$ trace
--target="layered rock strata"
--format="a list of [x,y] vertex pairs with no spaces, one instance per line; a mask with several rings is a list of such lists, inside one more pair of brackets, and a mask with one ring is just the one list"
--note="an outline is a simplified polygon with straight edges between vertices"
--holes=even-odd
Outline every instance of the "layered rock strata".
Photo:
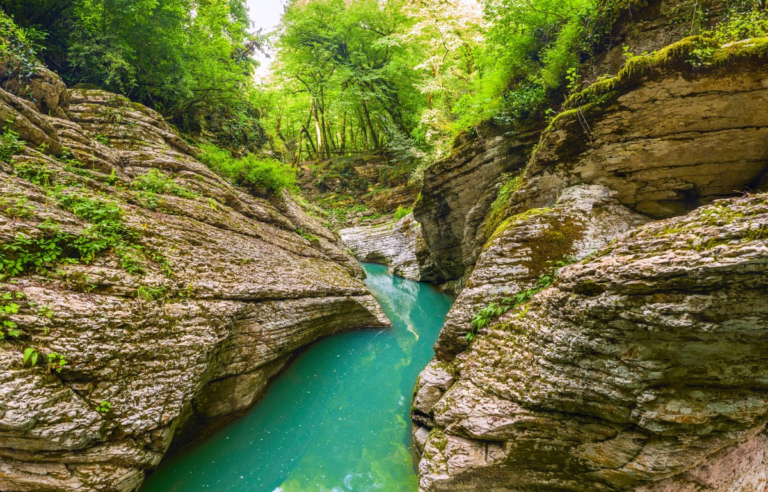
[[505,173],[518,173],[524,168],[530,152],[538,137],[537,133],[522,135],[511,134],[508,130],[487,125],[477,130],[477,135],[466,135],[459,139],[450,157],[436,163],[427,168],[421,193],[415,204],[413,212],[415,218],[422,226],[422,233],[441,278],[440,282],[460,279],[472,268],[486,239],[479,228],[495,197],[501,176]]
[[[322,336],[353,328],[387,326],[387,320],[361,280],[363,273],[353,258],[341,249],[338,238],[309,216],[287,195],[255,190],[253,195],[227,184],[194,158],[195,152],[166,125],[157,113],[114,95],[97,91],[71,91],[50,116],[41,115],[33,105],[0,89],[0,110],[21,138],[0,167],[0,239],[4,273],[12,276],[15,263],[22,269],[1,285],[4,311],[3,320],[16,323],[16,334],[4,329],[5,340],[0,341],[0,491],[134,491],[141,485],[146,472],[156,467],[176,435],[246,409],[259,397],[270,377],[286,364],[293,352]],[[37,365],[22,360],[26,348],[36,351]],[[312,243],[297,233],[297,228],[317,236]]]
[[[768,42],[757,39],[720,47],[703,38],[693,38],[629,63],[616,78],[600,82],[570,101],[572,109],[559,116],[547,130],[510,196],[503,203],[495,202],[479,228],[495,227],[447,320],[436,347],[436,357],[419,378],[413,400],[414,439],[424,453],[420,465],[421,491],[489,489],[494,491],[583,490],[763,490],[766,480],[759,468],[765,460],[765,390],[760,367],[765,365],[764,298],[760,292],[766,253],[764,196],[711,203],[718,198],[763,188],[768,164],[768,76],[763,60]],[[528,293],[536,294],[477,334],[469,348],[466,339],[474,315],[487,303]],[[559,271],[555,286],[536,293],[559,264],[584,261]],[[706,64],[691,65],[691,52],[705,46],[712,54]],[[649,221],[689,213],[683,217],[634,228]]]
[[424,242],[421,231],[421,226],[410,214],[394,222],[375,226],[367,226],[343,229],[339,231],[341,239],[360,261],[382,264],[390,267],[390,273],[417,281],[435,282],[438,277],[429,251]]
[[681,218],[653,223],[623,236],[594,257],[561,270],[556,285],[540,293],[530,303],[509,313],[479,338],[453,366],[433,365],[426,378],[449,389],[437,402],[421,391],[415,402],[432,404],[435,427],[427,436],[420,468],[422,490],[641,490],[762,490],[765,485],[764,460],[767,442],[763,432],[768,414],[768,379],[765,372],[768,343],[765,290],[768,279],[768,203],[764,194],[718,202]]

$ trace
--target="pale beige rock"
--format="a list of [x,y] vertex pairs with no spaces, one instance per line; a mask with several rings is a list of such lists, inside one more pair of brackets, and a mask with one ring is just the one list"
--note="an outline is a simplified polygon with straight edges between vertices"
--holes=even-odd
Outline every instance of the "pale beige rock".
[[[91,264],[53,265],[2,285],[2,292],[23,293],[18,314],[12,316],[22,335],[0,342],[0,491],[136,491],[147,471],[156,467],[177,435],[175,446],[216,421],[248,408],[259,398],[270,378],[285,365],[295,351],[324,336],[352,328],[385,326],[389,323],[361,279],[364,274],[352,257],[342,251],[338,238],[304,213],[290,196],[255,190],[258,196],[248,194],[223,181],[193,157],[195,151],[174,134],[156,112],[101,91],[72,91],[69,119],[46,117],[0,90],[0,100],[12,102],[7,110],[31,116],[24,121],[35,131],[19,132],[32,142],[8,164],[0,163],[0,193],[5,203],[0,211],[0,242],[7,245],[21,234],[41,238],[40,222],[51,220],[72,237],[82,237],[90,224],[68,211],[42,187],[18,176],[19,169],[48,170],[50,183],[68,187],[68,192],[117,203],[125,223],[143,249],[139,259],[145,272],[128,273],[112,250],[100,253]],[[132,181],[154,167],[194,194],[188,198],[166,194],[149,199],[132,188]],[[64,353],[69,364],[49,374],[42,362],[35,367],[21,367],[24,347],[35,347],[43,361],[50,352]],[[37,134],[68,147],[80,165],[58,160],[36,150]],[[297,233],[297,228],[314,233],[320,238],[312,243]],[[107,415],[95,410],[102,400],[112,404]],[[24,214],[8,212],[26,199]],[[94,134],[108,139],[108,145],[94,141]],[[39,308],[46,305],[52,318]]]
[[529,304],[510,312],[471,345],[456,381],[433,408],[435,429],[430,433],[420,466],[423,491],[504,490],[765,490],[765,473],[759,469],[768,449],[764,431],[768,415],[766,360],[768,308],[764,300],[768,268],[768,205],[764,194],[746,198],[720,201],[681,218],[652,223],[623,236],[591,258],[561,270],[556,285],[538,294]]
[[389,266],[392,274],[419,281],[435,281],[438,277],[428,249],[422,236],[421,225],[409,214],[397,221],[375,226],[366,226],[343,229],[339,230],[340,237],[344,243],[360,261],[377,263]]
[[[436,347],[436,357],[417,384],[412,415],[422,455],[419,465],[421,491],[646,491],[697,490],[706,491],[766,490],[765,460],[768,413],[766,362],[766,287],[768,207],[764,195],[719,201],[715,199],[765,187],[768,164],[768,71],[759,51],[760,39],[715,51],[720,63],[692,71],[683,42],[665,61],[625,74],[606,90],[589,93],[547,129],[509,201],[501,209],[507,218],[486,243],[451,312]],[[479,332],[469,348],[464,337],[476,312],[491,301],[534,288],[550,263],[572,256],[583,261],[560,270],[556,283]],[[448,389],[429,382],[436,365],[455,381]],[[650,219],[682,216],[634,228]],[[485,217],[484,226],[499,218]],[[419,441],[429,429],[426,444]]]
[[476,136],[466,135],[459,139],[451,155],[427,168],[421,193],[421,198],[416,201],[413,212],[415,218],[422,226],[422,233],[440,277],[436,282],[441,283],[462,278],[473,267],[485,238],[478,238],[478,229],[496,195],[497,188],[493,186],[503,173],[519,173],[527,162],[528,154],[538,138],[538,132],[524,135],[509,134],[507,129],[486,125],[476,130]]

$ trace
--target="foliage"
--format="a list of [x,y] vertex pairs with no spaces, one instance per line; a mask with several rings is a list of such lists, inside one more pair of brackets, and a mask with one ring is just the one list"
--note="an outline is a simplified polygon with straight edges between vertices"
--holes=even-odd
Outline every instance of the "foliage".
[[106,414],[110,412],[111,412],[112,408],[111,402],[107,401],[100,401],[95,408],[96,411],[102,414]]
[[51,169],[47,164],[31,161],[27,162],[14,162],[14,168],[15,172],[19,177],[46,188],[50,187],[54,183],[56,174],[55,170]]
[[148,302],[152,302],[161,299],[165,294],[165,289],[161,287],[159,288],[154,288],[149,286],[141,285],[137,288],[136,297],[143,300]]
[[394,218],[395,220],[399,220],[411,213],[413,209],[411,208],[403,208],[402,206],[398,206],[394,214]]
[[20,334],[16,323],[9,317],[19,313],[19,305],[16,301],[26,298],[25,295],[19,291],[14,292],[4,292],[2,296],[0,296],[0,340],[4,339],[6,336],[13,337],[18,337]]
[[23,149],[23,145],[19,139],[19,135],[10,128],[6,128],[5,132],[0,137],[0,161],[7,163],[10,163],[13,156],[20,153]]
[[[500,187],[496,198],[492,204],[485,221],[485,231],[486,237],[490,238],[498,227],[507,216],[507,207],[509,200],[515,191],[520,187],[523,179],[519,176],[515,176],[510,179],[505,180]],[[508,178],[508,175],[503,176]]]
[[32,366],[36,365],[38,360],[39,354],[33,347],[29,347],[24,350],[23,357],[23,364],[26,368],[26,366]]
[[472,319],[470,323],[470,329],[465,337],[466,341],[470,342],[475,338],[479,331],[489,326],[491,322],[498,318],[509,311],[518,307],[528,302],[537,294],[552,285],[556,279],[559,269],[575,262],[575,258],[567,258],[566,261],[561,260],[552,263],[545,274],[539,278],[534,286],[518,293],[512,297],[504,297],[497,302],[492,302],[478,311]]
[[302,237],[308,241],[313,244],[319,242],[319,237],[311,233],[306,232],[301,229],[297,229],[297,233]]
[[33,28],[24,29],[18,27],[6,13],[0,10],[0,61],[0,80],[4,81],[6,86],[11,79],[22,87],[41,67],[36,55],[40,44],[45,38],[45,34]]
[[52,352],[47,355],[47,372],[50,374],[53,369],[59,374],[63,368],[67,363],[66,357],[62,354],[56,352]]
[[704,33],[711,36],[721,44],[752,38],[764,37],[768,36],[768,11],[760,9],[751,9],[741,12],[734,8],[719,25],[712,31]]
[[223,177],[238,185],[270,191],[276,193],[284,189],[289,190],[296,190],[296,172],[290,166],[272,159],[260,159],[251,153],[239,158],[233,157],[230,152],[211,144],[202,145],[203,153],[197,157],[212,170]]
[[[147,257],[158,263],[165,273],[170,276],[170,264],[158,253],[140,244],[140,234],[124,225],[122,209],[116,202],[86,195],[75,189],[58,186],[49,188],[49,194],[58,201],[60,206],[88,223],[78,234],[63,232],[58,224],[46,221],[37,226],[37,232],[33,235],[20,233],[11,241],[0,246],[0,273],[11,277],[31,271],[42,271],[56,263],[64,262],[73,263],[81,262],[87,264],[93,262],[97,255],[110,250],[119,258],[122,267],[132,274],[144,273],[143,258]],[[38,173],[31,176],[40,178]]]
[[0,5],[20,29],[4,15],[0,19],[0,36],[7,40],[0,48],[29,70],[36,69],[35,50],[46,65],[57,72],[70,87],[79,84],[98,87],[127,96],[157,110],[184,130],[193,132],[206,131],[216,133],[225,143],[258,147],[265,139],[259,120],[259,113],[249,95],[255,92],[252,75],[256,65],[252,55],[265,43],[262,35],[249,33],[250,23],[245,0],[0,0]]
[[5,197],[0,200],[0,211],[9,217],[16,218],[28,218],[32,216],[35,210],[35,206],[31,204],[27,197],[19,197],[15,198]]
[[14,241],[3,244],[0,253],[0,271],[5,275],[12,277],[33,269],[42,269],[45,265],[60,261],[63,257],[64,248],[69,239],[68,235],[62,233],[56,228],[52,227],[48,224],[43,224],[47,227],[39,227],[43,233],[37,237],[31,237],[19,232]]
[[158,169],[152,168],[145,174],[137,176],[131,184],[131,187],[135,190],[144,191],[157,194],[170,194],[185,198],[193,198],[199,195],[173,181],[173,179]]

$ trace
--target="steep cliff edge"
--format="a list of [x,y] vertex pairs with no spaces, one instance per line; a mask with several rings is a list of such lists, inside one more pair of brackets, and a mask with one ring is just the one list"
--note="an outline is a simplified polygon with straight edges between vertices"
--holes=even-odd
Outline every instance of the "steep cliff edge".
[[[498,223],[487,224],[488,214],[500,215],[494,209],[494,201],[500,198],[504,200],[515,187],[509,182],[524,171],[546,123],[524,124],[516,130],[514,122],[505,127],[490,121],[461,135],[456,141],[451,155],[427,168],[419,198],[414,208],[414,217],[422,224],[424,239],[442,276],[442,281],[455,280],[460,288],[467,282],[483,248]],[[688,35],[712,29],[736,6],[716,0],[686,1],[670,0],[600,1],[605,32],[597,37],[604,39],[577,72],[584,87],[618,74],[632,54],[647,54],[664,48]],[[584,103],[570,107],[571,122],[584,127],[587,134],[592,133],[593,119],[588,117],[579,123],[579,118],[585,110]],[[581,139],[588,141],[600,135],[572,135],[567,136],[566,144],[574,145]],[[665,115],[648,114],[659,122]],[[687,79],[696,76],[694,70],[687,70]],[[560,104],[560,100],[551,99],[551,103],[556,109]],[[704,62],[693,56],[690,61],[694,63]],[[626,126],[615,131],[632,132]],[[629,126],[636,120],[624,119]],[[675,121],[668,121],[666,126],[675,125]],[[687,211],[679,209],[670,215]],[[659,104],[665,98],[660,93]],[[631,139],[617,139],[625,143]],[[721,108],[710,107],[711,112]],[[688,95],[677,94],[681,99]]]
[[[505,183],[478,227],[488,236],[440,335],[435,358],[418,380],[413,403],[414,438],[424,453],[420,464],[421,490],[752,490],[765,483],[765,398],[760,366],[765,365],[764,296],[760,293],[765,252],[765,197],[712,202],[748,190],[763,190],[768,163],[768,97],[767,40],[755,39],[721,46],[699,37],[684,40],[658,52],[630,60],[617,77],[598,82],[570,101],[570,108],[553,121],[522,172]],[[472,325],[473,316],[492,301],[511,310],[497,321]],[[549,289],[558,266],[584,260],[557,273],[555,285]]]
[[[6,491],[132,491],[139,487],[147,471],[156,467],[176,435],[246,409],[259,397],[267,382],[289,360],[293,352],[322,336],[353,328],[386,326],[387,320],[361,280],[362,272],[352,257],[340,250],[337,237],[304,212],[288,195],[256,190],[255,197],[227,184],[194,158],[195,151],[172,132],[156,112],[106,92],[75,90],[58,99],[47,117],[29,102],[0,89],[0,115],[12,125],[2,137],[0,225],[3,323],[0,355],[0,489]],[[300,235],[298,229],[315,236],[311,242]]]
[[525,135],[513,135],[508,129],[488,125],[476,130],[476,134],[463,136],[457,141],[451,156],[427,168],[421,193],[414,206],[413,215],[422,226],[422,233],[440,277],[440,283],[462,278],[473,267],[479,253],[478,249],[487,238],[479,227],[496,196],[502,174],[507,173],[519,173],[525,166],[530,151],[538,138],[537,132]]
[[[420,469],[422,490],[628,490],[643,486],[642,490],[760,490],[765,482],[766,437],[762,434],[768,415],[768,394],[765,380],[766,310],[765,296],[768,213],[765,194],[719,202],[681,218],[655,223],[627,234],[592,258],[562,270],[556,285],[540,293],[531,302],[508,313],[479,338],[454,366],[433,365],[432,372],[456,380],[433,408],[434,429],[428,436]],[[731,455],[726,467],[717,461]]]

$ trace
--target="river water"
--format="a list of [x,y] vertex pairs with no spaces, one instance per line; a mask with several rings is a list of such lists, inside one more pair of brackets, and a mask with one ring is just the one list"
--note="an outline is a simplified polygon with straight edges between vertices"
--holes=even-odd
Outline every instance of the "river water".
[[433,356],[432,348],[453,299],[428,285],[391,276],[382,265],[363,264],[368,276],[366,282],[394,325],[386,330],[360,330],[332,336],[315,344],[298,356],[284,372],[279,375],[256,406],[244,415],[201,441],[168,458],[146,482],[141,492],[199,491],[298,492],[347,492],[386,491],[408,492],[417,490],[417,479],[412,463],[409,412],[412,393],[417,376]]

